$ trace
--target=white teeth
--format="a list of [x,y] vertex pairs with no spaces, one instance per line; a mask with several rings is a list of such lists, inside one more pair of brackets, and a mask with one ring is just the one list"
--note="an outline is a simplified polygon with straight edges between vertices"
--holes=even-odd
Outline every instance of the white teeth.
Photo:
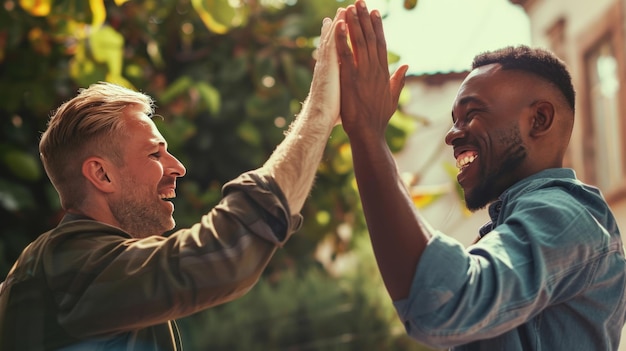
[[171,189],[173,190],[170,190],[165,193],[158,194],[161,199],[170,199],[176,197],[175,190]]
[[457,168],[462,169],[466,167],[471,163],[479,157],[473,153],[469,154],[466,153],[461,155],[457,158],[456,164]]

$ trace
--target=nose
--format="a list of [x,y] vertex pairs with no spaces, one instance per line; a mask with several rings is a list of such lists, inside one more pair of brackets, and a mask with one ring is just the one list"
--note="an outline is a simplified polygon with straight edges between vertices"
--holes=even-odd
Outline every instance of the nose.
[[458,139],[463,138],[465,135],[465,131],[458,127],[457,123],[454,123],[447,133],[445,137],[445,143],[448,145],[453,145],[454,141]]
[[168,165],[167,165],[166,169],[166,173],[167,173],[172,176],[179,177],[183,177],[186,173],[186,169],[182,163],[175,157],[172,155],[168,153],[169,159]]

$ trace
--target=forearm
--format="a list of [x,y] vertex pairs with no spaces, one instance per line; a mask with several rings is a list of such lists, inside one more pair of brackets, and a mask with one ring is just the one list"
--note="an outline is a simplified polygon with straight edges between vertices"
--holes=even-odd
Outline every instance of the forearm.
[[335,119],[322,110],[315,107],[309,98],[305,103],[301,112],[293,123],[285,138],[270,157],[263,167],[275,180],[284,194],[292,215],[300,212],[313,184],[315,175],[332,129],[332,123],[327,122]]
[[340,99],[339,78],[339,67],[335,43],[334,33],[338,18],[332,21],[326,18],[323,22],[318,53],[318,60],[315,67],[309,95],[305,101],[301,111],[291,126],[285,138],[270,157],[262,168],[275,179],[284,194],[292,215],[300,212],[313,184],[315,174],[324,151],[329,136],[333,127],[339,119],[339,103]]
[[345,20],[345,24],[339,24],[337,32],[337,51],[340,58],[341,102],[341,114],[343,126],[350,139],[355,172],[362,204],[374,251],[383,280],[392,299],[405,298],[409,293],[415,269],[429,237],[429,230],[417,212],[397,171],[395,161],[386,143],[385,133],[389,120],[396,109],[408,66],[403,65],[390,76],[388,66],[386,45],[380,12],[376,11],[369,12],[364,1],[358,0],[344,11],[340,11],[339,17]]
[[377,263],[387,289],[392,299],[396,300],[408,297],[410,288],[418,261],[430,236],[430,229],[417,212],[407,191],[397,171],[395,161],[383,138],[378,139],[360,140],[353,138],[351,140],[355,173],[365,216]]

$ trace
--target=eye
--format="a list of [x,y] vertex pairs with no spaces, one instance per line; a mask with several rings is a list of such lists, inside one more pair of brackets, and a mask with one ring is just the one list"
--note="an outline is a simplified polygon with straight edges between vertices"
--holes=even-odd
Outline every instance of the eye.
[[481,116],[484,111],[480,109],[471,109],[473,110],[469,110],[465,116],[465,123],[469,123],[473,121],[476,118]]
[[156,159],[160,159],[161,155],[161,153],[160,152],[157,152],[150,154],[150,157]]

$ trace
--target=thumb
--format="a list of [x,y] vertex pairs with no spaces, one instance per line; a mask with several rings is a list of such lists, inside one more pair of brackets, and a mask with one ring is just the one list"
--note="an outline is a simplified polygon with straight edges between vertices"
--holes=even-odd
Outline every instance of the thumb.
[[394,72],[390,78],[390,89],[391,95],[395,105],[397,105],[399,98],[401,92],[405,84],[406,73],[408,70],[408,65],[403,65]]

